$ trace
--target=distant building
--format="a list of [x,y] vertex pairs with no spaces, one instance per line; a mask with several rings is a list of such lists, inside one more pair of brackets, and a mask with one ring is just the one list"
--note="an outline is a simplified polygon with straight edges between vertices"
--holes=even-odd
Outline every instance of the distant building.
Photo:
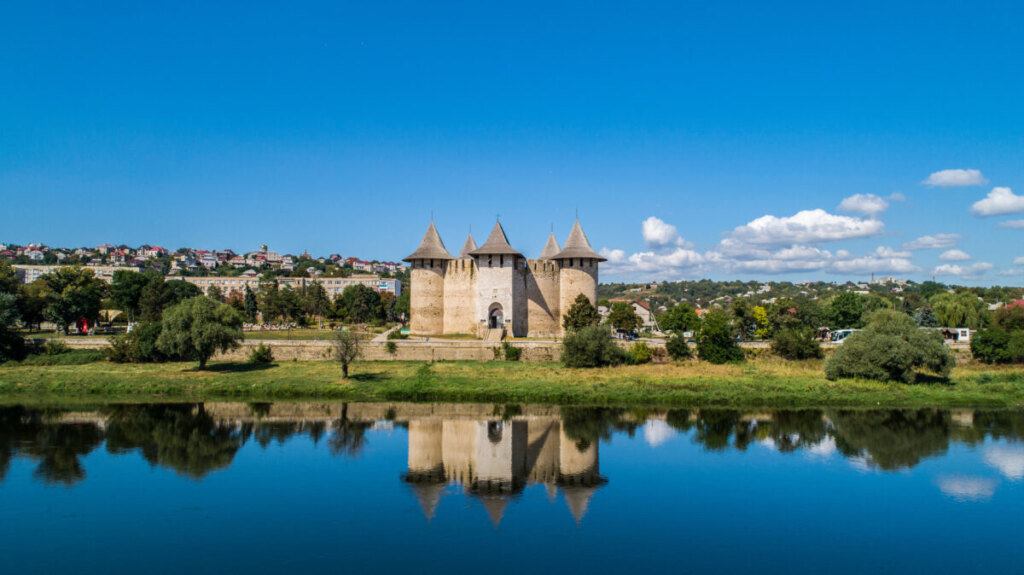
[[[291,286],[293,289],[300,290],[313,283],[320,283],[328,294],[332,297],[343,292],[346,287],[357,285],[364,285],[380,293],[389,293],[399,297],[402,292],[401,281],[394,278],[384,278],[374,275],[354,275],[346,278],[334,277],[310,278],[306,277],[276,277],[279,287]],[[180,278],[197,286],[205,293],[213,286],[219,287],[222,293],[227,295],[234,291],[242,292],[247,285],[254,291],[258,290],[260,277],[254,270],[248,270],[238,277],[214,276],[186,277]]]
[[[58,265],[21,265],[15,264],[14,267],[17,276],[21,282],[26,284],[31,283],[44,276],[53,272],[55,269],[72,266]],[[95,277],[107,283],[111,283],[114,273],[120,270],[138,272],[142,271],[140,267],[130,266],[91,265],[81,266],[92,271]]]

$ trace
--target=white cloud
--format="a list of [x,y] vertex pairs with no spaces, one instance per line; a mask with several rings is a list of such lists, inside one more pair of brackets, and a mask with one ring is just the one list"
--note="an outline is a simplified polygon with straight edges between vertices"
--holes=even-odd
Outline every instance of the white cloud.
[[826,459],[832,457],[838,450],[834,437],[829,436],[818,443],[808,447],[805,452],[806,456],[813,459]]
[[660,253],[650,252],[640,252],[627,256],[623,250],[610,250],[604,247],[599,253],[608,260],[604,267],[610,275],[637,273],[642,272],[646,277],[655,278],[680,277],[688,274],[693,275],[699,275],[702,264],[706,261],[705,256],[695,251],[683,248],[678,248],[670,252]]
[[888,196],[888,200],[895,202],[902,202],[907,200],[904,194],[900,192],[894,192]]
[[656,447],[668,441],[676,436],[677,432],[663,420],[653,419],[645,423],[643,432],[645,442],[651,447]]
[[962,266],[957,264],[943,264],[936,267],[932,272],[936,275],[950,275],[964,278],[975,277],[982,275],[987,271],[994,268],[993,264],[986,262],[979,262],[974,264]]
[[1024,265],[1024,257],[1018,257],[1013,260],[1013,264],[1016,265]]
[[733,230],[730,234],[730,238],[736,241],[754,245],[775,246],[798,244],[812,244],[824,242],[876,236],[882,232],[883,223],[878,220],[835,215],[819,209],[801,211],[792,216],[782,218],[771,215],[765,215]]
[[1015,195],[1009,187],[995,187],[989,193],[986,198],[973,204],[970,211],[977,216],[988,216],[1018,213],[1024,212],[1024,196]]
[[998,224],[1000,227],[1004,227],[1014,229],[1024,229],[1024,219],[1020,220],[1012,220],[1001,222]]
[[921,184],[934,187],[955,187],[978,186],[987,184],[988,180],[984,178],[980,170],[974,169],[947,169],[932,173]]
[[909,273],[921,271],[921,268],[915,265],[910,261],[911,253],[904,251],[896,251],[888,247],[878,247],[873,253],[863,256],[854,257],[844,250],[837,251],[837,260],[830,264],[828,271],[834,273],[847,273],[864,274],[874,272],[884,272]]
[[958,249],[954,249],[943,252],[939,257],[940,260],[953,262],[962,261],[968,261],[972,259],[970,255],[963,251]]
[[1024,275],[1024,269],[1018,268],[1010,268],[1012,269],[1007,269],[997,272],[997,275],[1007,277]]
[[679,234],[676,227],[665,222],[657,217],[652,216],[643,221],[642,226],[642,234],[646,245],[651,249],[660,250],[675,247],[692,247],[692,244],[688,244]]
[[904,244],[903,248],[909,250],[936,249],[943,249],[955,247],[957,241],[963,237],[961,234],[943,233],[934,235],[920,237],[913,241]]
[[874,194],[856,194],[842,200],[838,207],[841,210],[850,213],[855,213],[869,216],[873,216],[886,210],[889,206],[888,201]]
[[810,246],[796,245],[776,251],[753,249],[745,252],[731,245],[726,244],[726,253],[713,252],[708,255],[717,261],[730,271],[735,272],[758,273],[770,274],[806,271],[815,271],[823,269],[832,259],[832,255],[829,251]]
[[1024,449],[1016,447],[1002,446],[992,446],[985,449],[984,455],[984,459],[987,464],[999,470],[1002,475],[1011,481],[1019,481],[1024,479]]
[[990,499],[994,494],[998,482],[994,479],[979,477],[953,475],[938,478],[937,485],[943,493],[959,501],[978,501]]

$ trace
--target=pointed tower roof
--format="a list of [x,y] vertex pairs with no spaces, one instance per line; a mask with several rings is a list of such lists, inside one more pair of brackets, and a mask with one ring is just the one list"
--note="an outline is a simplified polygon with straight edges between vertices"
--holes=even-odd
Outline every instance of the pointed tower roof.
[[429,522],[435,516],[437,507],[442,497],[445,487],[445,483],[423,483],[411,484],[412,489],[426,518]]
[[510,255],[522,257],[522,255],[511,247],[500,223],[497,221],[490,235],[484,245],[475,250],[471,251],[469,255],[477,256],[482,255]]
[[577,524],[578,525],[586,513],[589,506],[589,502],[597,489],[589,487],[564,487],[563,491],[567,505]]
[[471,252],[477,249],[477,246],[471,233],[467,238],[465,243],[457,258],[458,259],[469,259]]
[[553,232],[549,236],[549,237],[540,255],[540,259],[553,259],[561,250]]
[[503,517],[505,509],[508,504],[508,499],[500,496],[487,496],[482,498],[482,503],[495,528],[498,528]]
[[402,259],[403,261],[410,262],[414,260],[430,259],[441,260],[450,260],[454,259],[446,249],[437,230],[433,222],[431,222],[419,246],[414,253]]
[[577,219],[570,233],[563,249],[551,259],[585,258],[594,259],[598,261],[607,261],[606,259],[595,252],[592,248]]

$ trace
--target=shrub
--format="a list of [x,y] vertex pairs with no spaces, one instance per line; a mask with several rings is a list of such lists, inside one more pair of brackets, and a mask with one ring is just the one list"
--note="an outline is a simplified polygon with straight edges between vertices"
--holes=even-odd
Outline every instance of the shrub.
[[403,340],[408,339],[409,335],[408,334],[402,333],[400,329],[396,329],[388,333],[387,338],[389,340]]
[[684,337],[676,335],[670,338],[666,343],[666,349],[669,356],[674,360],[684,360],[692,357],[692,351]]
[[1024,329],[1010,332],[1000,328],[988,328],[977,332],[972,336],[970,345],[972,354],[975,359],[984,363],[1024,363]]
[[630,364],[635,365],[645,364],[651,362],[653,354],[651,348],[644,342],[635,342],[630,348],[628,352],[628,359]]
[[568,332],[563,339],[561,354],[561,361],[567,367],[575,368],[598,367],[622,364],[626,359],[626,352],[617,346],[606,329],[599,326],[588,326],[577,330]]
[[728,317],[723,310],[712,310],[705,317],[703,326],[697,344],[698,357],[702,360],[715,364],[722,364],[732,361],[742,361],[744,357],[743,350],[738,347],[733,339],[728,323]]
[[911,317],[903,313],[887,310],[870,313],[866,318],[867,325],[863,331],[848,336],[825,363],[826,377],[831,380],[854,377],[879,380],[912,383],[916,380],[916,370],[922,368],[944,377],[948,376],[954,364],[954,358],[943,342],[940,333],[919,329]]
[[519,348],[506,341],[502,343],[502,349],[505,361],[519,361],[521,356],[522,352],[521,348]]
[[786,359],[792,360],[819,359],[823,357],[823,351],[819,342],[815,339],[813,331],[807,328],[787,328],[777,331],[771,343],[771,348],[774,353]]
[[51,339],[46,342],[42,349],[43,354],[51,356],[67,353],[70,349],[66,343],[59,340]]
[[261,364],[268,364],[274,361],[273,355],[271,347],[261,342],[258,346],[251,351],[248,359],[250,363]]
[[388,354],[395,355],[397,352],[397,346],[396,342],[392,341],[387,341],[385,345],[385,349]]
[[70,350],[64,353],[51,355],[47,354],[43,354],[30,356],[20,363],[23,365],[30,366],[62,366],[81,365],[104,360],[104,353],[98,350],[84,350]]
[[157,322],[137,323],[132,331],[124,336],[110,338],[111,345],[104,350],[107,360],[118,363],[138,363],[161,362],[176,358],[165,354],[157,348],[156,343],[162,331],[161,323]]

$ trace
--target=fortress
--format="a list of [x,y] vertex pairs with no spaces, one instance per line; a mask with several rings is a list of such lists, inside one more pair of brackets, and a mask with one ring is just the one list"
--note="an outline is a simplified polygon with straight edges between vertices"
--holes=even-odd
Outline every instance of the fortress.
[[518,337],[555,337],[563,334],[562,318],[579,294],[585,294],[593,305],[597,304],[598,263],[606,260],[592,249],[578,221],[576,221],[563,248],[559,246],[552,232],[539,258],[527,259],[511,247],[500,222],[496,223],[486,242],[478,248],[472,236],[468,237],[458,257],[451,257],[432,221],[415,252],[404,259],[411,267],[410,333],[418,335],[465,334],[496,340],[506,335]]

